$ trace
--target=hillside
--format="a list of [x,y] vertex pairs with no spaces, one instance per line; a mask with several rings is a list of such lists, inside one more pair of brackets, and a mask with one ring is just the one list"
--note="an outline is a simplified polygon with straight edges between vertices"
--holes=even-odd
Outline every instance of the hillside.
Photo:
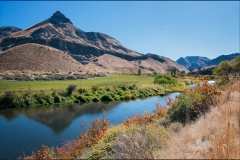
[[[172,67],[176,67],[179,71],[183,71],[188,72],[188,70],[183,67],[175,62],[165,57],[152,54],[146,54],[146,55],[138,53],[125,47],[119,42],[115,39],[108,35],[96,32],[85,32],[75,27],[72,22],[61,13],[62,12],[56,11],[50,18],[30,27],[19,32],[14,33],[7,37],[0,40],[0,51],[5,51],[16,46],[29,43],[34,43],[52,47],[62,51],[66,52],[75,59],[87,67],[91,67],[97,71],[114,72],[128,72],[132,73],[137,71],[140,67],[145,73],[152,73],[155,69],[155,71],[164,73],[169,72]],[[106,57],[110,59],[104,59],[103,57]]]
[[226,60],[230,61],[235,58],[235,57],[240,55],[240,53],[234,53],[232,54],[226,55],[222,55],[215,58],[208,62],[208,66],[213,65],[217,65],[222,61]]
[[22,30],[22,29],[15,27],[11,26],[8,26],[4,27],[0,27],[0,38],[3,38],[8,36],[14,33]]
[[188,70],[193,71],[193,70],[198,68],[199,67],[206,67],[208,63],[211,60],[206,57],[196,56],[186,56],[185,58],[181,57],[176,61],[179,64],[187,68]]
[[0,54],[0,70],[26,70],[37,71],[52,72],[56,71],[59,72],[67,72],[72,71],[79,72],[83,70],[84,66],[79,63],[74,59],[70,56],[62,51],[58,50],[54,48],[41,45],[37,44],[24,44],[12,48],[8,50],[1,53]]

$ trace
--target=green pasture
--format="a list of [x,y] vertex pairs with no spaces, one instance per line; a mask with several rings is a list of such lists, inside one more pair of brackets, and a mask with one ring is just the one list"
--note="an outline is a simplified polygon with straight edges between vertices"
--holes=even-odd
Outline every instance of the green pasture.
[[91,79],[71,80],[53,81],[0,81],[0,94],[1,94],[6,91],[12,90],[13,91],[22,91],[26,90],[31,89],[31,91],[37,91],[44,90],[48,92],[55,89],[56,90],[65,90],[68,86],[70,84],[74,84],[78,86],[78,88],[91,88],[92,86],[105,87],[110,87],[116,85],[134,84],[138,85],[145,84],[150,84],[154,82],[154,78],[153,76],[145,75],[139,75],[141,76],[135,75],[113,74],[108,77],[104,77]]

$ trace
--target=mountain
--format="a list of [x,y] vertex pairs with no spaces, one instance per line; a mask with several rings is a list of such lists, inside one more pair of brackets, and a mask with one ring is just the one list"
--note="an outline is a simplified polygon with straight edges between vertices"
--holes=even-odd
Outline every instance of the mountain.
[[0,27],[0,38],[3,38],[8,36],[11,35],[11,34],[22,30],[22,29],[15,27],[11,26],[7,26],[5,27]]
[[231,53],[233,54],[226,55],[222,55],[218,57],[213,59],[209,62],[208,61],[208,66],[213,65],[217,65],[222,61],[226,60],[230,61],[236,57],[236,56],[240,56],[240,53]]
[[209,68],[212,68],[216,66],[222,61],[226,60],[230,61],[235,58],[235,57],[240,55],[240,53],[231,53],[233,54],[226,55],[222,55],[215,58],[211,60],[206,57],[194,56],[188,56],[184,58],[182,57],[179,58],[176,62],[181,65],[185,67],[189,70],[194,72],[197,71],[198,67],[202,67],[200,68],[203,69],[209,70]]
[[187,68],[188,70],[193,71],[193,70],[198,68],[199,67],[205,67],[207,66],[209,61],[211,60],[206,57],[196,56],[186,56],[185,58],[181,57],[176,61],[179,64]]
[[[62,51],[66,53],[82,64],[87,68],[91,70],[107,72],[115,72],[122,73],[120,72],[137,73],[140,67],[144,73],[150,73],[154,71],[160,72],[164,73],[169,72],[172,67],[176,67],[179,71],[183,71],[188,72],[188,70],[170,59],[165,57],[149,53],[150,54],[141,54],[135,51],[129,49],[125,47],[119,42],[115,39],[105,34],[100,33],[96,32],[85,32],[75,27],[72,22],[61,13],[62,12],[56,11],[50,18],[23,30],[19,32],[14,33],[7,37],[0,39],[0,51],[3,52],[20,45],[31,43],[33,43],[51,47]],[[28,52],[32,52],[30,47]]]

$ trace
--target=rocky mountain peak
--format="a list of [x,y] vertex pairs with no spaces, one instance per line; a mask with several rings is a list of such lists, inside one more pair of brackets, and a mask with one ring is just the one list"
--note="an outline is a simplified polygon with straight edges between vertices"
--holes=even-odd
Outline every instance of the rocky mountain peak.
[[56,11],[50,18],[50,22],[54,24],[56,24],[67,23],[67,22],[72,24],[73,23],[69,20],[71,19],[66,18],[64,14],[63,15],[60,11]]

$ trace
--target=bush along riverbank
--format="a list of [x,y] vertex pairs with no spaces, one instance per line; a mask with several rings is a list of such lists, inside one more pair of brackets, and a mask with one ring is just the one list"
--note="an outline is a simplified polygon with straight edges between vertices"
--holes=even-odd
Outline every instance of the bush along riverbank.
[[26,91],[5,91],[3,95],[0,98],[0,109],[13,108],[41,105],[63,104],[70,103],[92,102],[107,101],[112,101],[131,100],[139,98],[143,98],[153,96],[163,96],[170,93],[175,92],[181,92],[189,88],[184,82],[180,82],[172,84],[164,84],[160,85],[156,84],[149,84],[138,86],[134,84],[122,85],[117,85],[106,87],[102,87],[94,86],[90,89],[86,88],[78,88],[78,86],[74,84],[70,84],[66,89],[61,91],[53,90],[52,93],[48,93],[43,90],[37,91],[32,92],[30,88]]
[[[158,105],[156,109],[151,113],[146,113],[139,115],[130,116],[128,120],[124,120],[122,124],[116,126],[108,124],[108,120],[103,117],[102,119],[95,119],[89,129],[79,135],[77,139],[73,141],[67,141],[60,147],[50,148],[44,143],[41,150],[26,158],[29,159],[39,159],[44,156],[48,159],[99,159],[103,158],[110,159],[142,159],[165,158],[160,155],[168,156],[172,154],[172,159],[176,153],[170,154],[171,150],[165,150],[166,147],[175,147],[174,149],[182,146],[176,146],[172,138],[180,134],[182,130],[189,125],[194,125],[194,121],[198,126],[198,118],[205,115],[211,111],[213,106],[222,104],[222,99],[227,101],[226,97],[230,92],[226,92],[222,96],[220,89],[214,86],[210,86],[206,83],[202,86],[198,85],[194,90],[189,90],[183,93],[178,99],[174,101],[170,98],[166,100],[170,107],[168,108]],[[193,158],[197,150],[193,152],[189,158]],[[214,157],[214,154],[211,158],[224,158],[222,157]],[[185,141],[187,137],[182,137]],[[103,112],[104,116],[106,113],[104,110]],[[209,124],[211,121],[209,118],[208,120]],[[223,148],[221,143],[219,147]],[[232,91],[235,87],[231,87]],[[212,151],[210,147],[209,151],[214,152]],[[194,146],[196,144],[191,142]],[[233,153],[238,150],[235,149]],[[196,132],[200,134],[202,132]],[[179,145],[185,145],[183,143]]]

